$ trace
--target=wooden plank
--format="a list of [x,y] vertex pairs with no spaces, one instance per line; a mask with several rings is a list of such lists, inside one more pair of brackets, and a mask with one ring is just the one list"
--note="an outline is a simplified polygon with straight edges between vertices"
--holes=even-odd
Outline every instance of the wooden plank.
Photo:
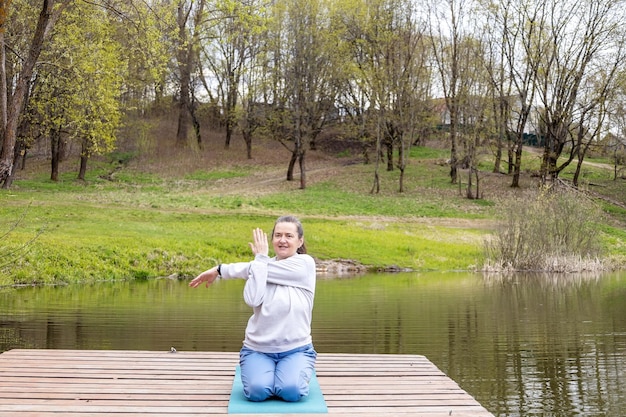
[[[30,417],[37,416],[103,417],[109,415],[119,417],[150,416],[197,416],[203,414],[226,415],[235,366],[238,361],[238,352],[202,352],[96,351],[19,349],[0,354],[0,416]],[[369,416],[415,415],[436,416],[466,416],[487,417],[492,415],[425,357],[418,355],[334,354],[319,354],[316,370],[330,414]]]

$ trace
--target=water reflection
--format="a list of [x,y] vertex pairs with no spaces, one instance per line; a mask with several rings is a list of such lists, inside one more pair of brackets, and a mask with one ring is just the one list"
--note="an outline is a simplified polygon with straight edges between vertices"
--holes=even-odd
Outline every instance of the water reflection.
[[497,407],[505,414],[513,414],[523,410],[522,415],[619,415],[619,405],[624,406],[623,394],[624,363],[626,348],[624,303],[616,300],[624,300],[624,279],[561,275],[553,277],[539,276],[518,276],[511,279],[486,280],[493,290],[494,310],[504,315],[495,319],[489,331],[505,337],[493,349],[498,374],[499,388],[503,390],[506,402]]
[[[463,274],[379,274],[339,280],[319,279],[314,312],[314,341],[318,352],[424,354],[496,415],[507,416],[617,416],[626,406],[626,276],[620,275],[599,277],[569,276],[483,276]],[[190,290],[185,283],[165,279],[139,283],[113,283],[57,288],[28,288],[0,293],[0,350],[18,347],[85,349],[110,349],[187,350],[237,351],[240,347],[246,322],[250,312],[241,299],[242,281],[222,281],[210,289]]]

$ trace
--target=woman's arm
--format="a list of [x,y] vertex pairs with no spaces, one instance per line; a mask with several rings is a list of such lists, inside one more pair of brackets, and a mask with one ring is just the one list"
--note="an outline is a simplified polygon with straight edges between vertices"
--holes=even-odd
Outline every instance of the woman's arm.
[[314,292],[315,288],[316,272],[315,262],[311,256],[304,254],[297,254],[288,258],[268,263],[267,282],[275,284],[302,288]]
[[[250,274],[250,269],[251,263],[247,262],[239,262],[241,263],[227,264],[222,264],[205,271],[192,280],[189,285],[194,288],[199,286],[202,282],[206,282],[207,287],[213,283],[220,275],[226,278],[249,278]],[[253,230],[253,242],[249,244],[254,255],[263,255],[267,258],[268,252],[268,241],[267,236],[259,227]]]
[[218,270],[218,266],[216,266],[206,271],[205,271],[199,275],[190,282],[189,286],[195,288],[199,286],[202,282],[206,282],[206,288],[210,285],[217,279],[219,275]]

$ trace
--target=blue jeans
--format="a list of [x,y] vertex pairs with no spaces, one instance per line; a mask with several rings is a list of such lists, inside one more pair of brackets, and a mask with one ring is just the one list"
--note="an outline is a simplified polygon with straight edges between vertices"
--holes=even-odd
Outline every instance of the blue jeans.
[[313,375],[315,362],[317,354],[312,345],[310,344],[283,353],[261,353],[243,346],[240,352],[241,377],[245,396],[251,401],[262,401],[271,397],[276,396],[286,401],[293,402],[298,401],[309,393],[309,383]]

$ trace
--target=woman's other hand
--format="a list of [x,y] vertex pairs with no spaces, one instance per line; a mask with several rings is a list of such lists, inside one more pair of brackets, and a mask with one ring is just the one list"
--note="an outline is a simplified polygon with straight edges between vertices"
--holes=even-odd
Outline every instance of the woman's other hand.
[[205,282],[207,287],[213,283],[217,279],[218,275],[218,267],[216,266],[202,273],[192,280],[189,284],[189,286],[194,288],[198,287],[201,283]]

